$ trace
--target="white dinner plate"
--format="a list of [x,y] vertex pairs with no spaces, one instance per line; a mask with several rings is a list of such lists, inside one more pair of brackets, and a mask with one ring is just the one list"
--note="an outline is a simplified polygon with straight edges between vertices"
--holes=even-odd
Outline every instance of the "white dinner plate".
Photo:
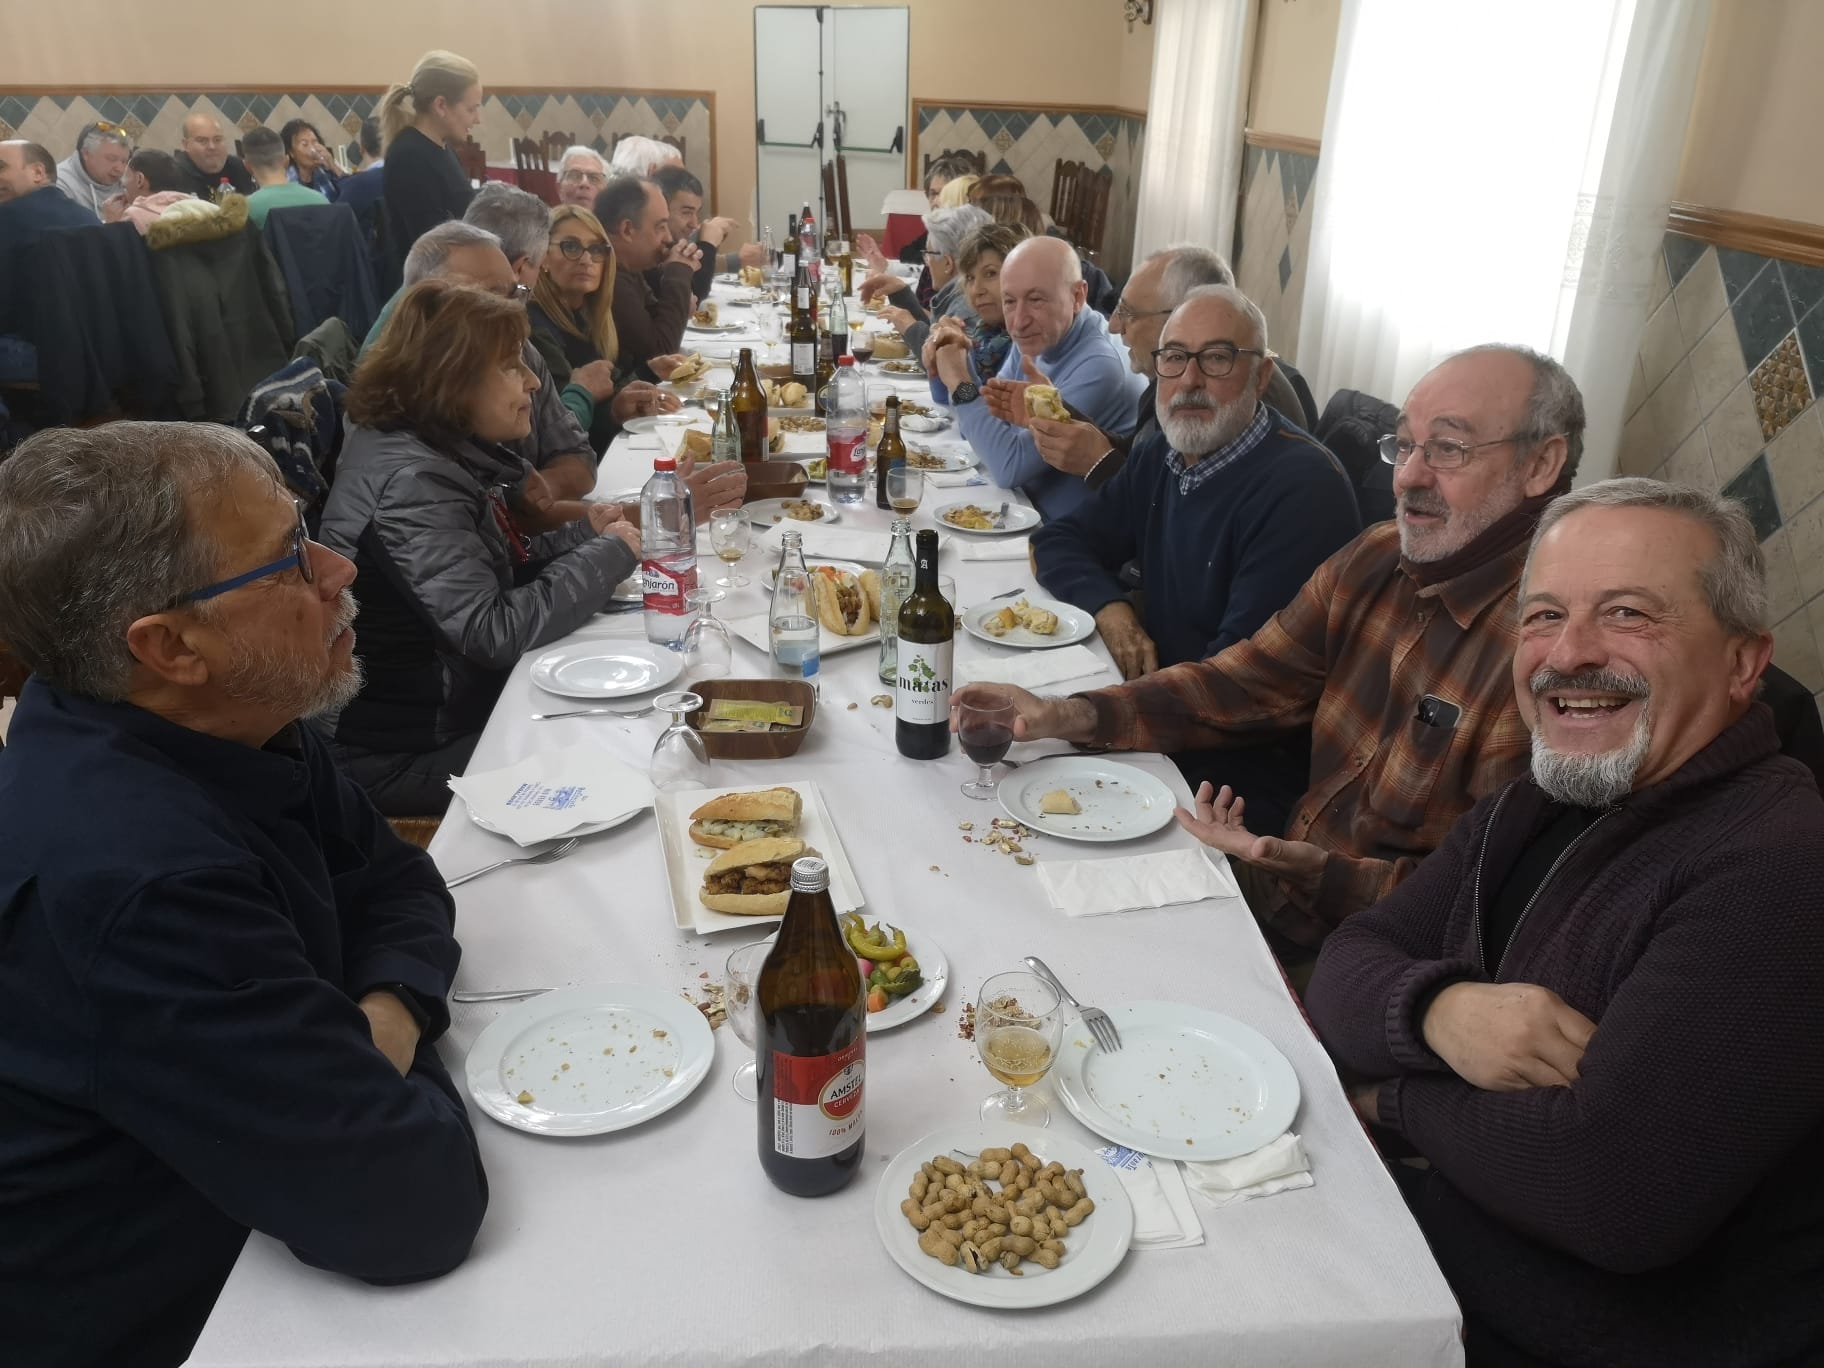
[[[1169,824],[1178,801],[1166,782],[1138,768],[1089,756],[1065,756],[1034,762],[1013,773],[996,786],[1001,805],[1010,816],[1045,835],[1090,842],[1119,842],[1146,836]],[[1043,795],[1061,789],[1069,793],[1082,810],[1076,814],[1046,814],[1039,811]]]
[[480,1033],[465,1060],[466,1087],[477,1106],[500,1123],[536,1134],[570,1136],[594,1135],[636,1126],[676,1106],[702,1082],[714,1058],[711,1030],[700,1010],[671,990],[630,983],[561,988],[509,1007]]
[[926,380],[928,377],[919,360],[912,358],[894,358],[876,363],[882,376],[906,380]]
[[686,332],[710,335],[727,334],[745,331],[750,325],[746,323],[719,323],[708,325],[699,324],[695,322],[686,323]]
[[[1098,1285],[1120,1265],[1133,1241],[1133,1209],[1117,1174],[1091,1150],[1046,1130],[1011,1124],[990,1129],[971,1123],[943,1128],[919,1140],[893,1158],[882,1176],[874,1204],[876,1227],[890,1257],[911,1277],[940,1294],[969,1304],[996,1309],[1019,1309],[1052,1305],[1076,1297]],[[926,1255],[918,1246],[919,1236],[900,1209],[913,1177],[932,1157],[944,1153],[964,1164],[961,1152],[973,1155],[988,1147],[1006,1147],[1021,1139],[1045,1162],[1057,1161],[1069,1169],[1081,1169],[1084,1187],[1096,1206],[1091,1215],[1065,1237],[1066,1253],[1055,1270],[1028,1261],[1022,1264],[1019,1277],[998,1267],[975,1275]]]
[[1025,649],[1050,649],[1085,640],[1095,634],[1096,627],[1093,615],[1071,605],[1027,595],[1029,605],[1055,613],[1058,619],[1056,631],[1050,636],[1035,633],[1021,624],[996,637],[983,626],[984,621],[1016,602],[1017,598],[995,600],[967,609],[960,619],[964,629],[981,640],[996,644]]
[[[590,836],[608,830],[625,823],[640,815],[646,809],[637,809],[611,821],[584,825],[563,833],[565,838]],[[472,822],[483,830],[496,835],[506,835],[464,800]]]
[[623,431],[631,435],[642,435],[655,434],[660,424],[673,424],[706,431],[712,430],[713,422],[702,412],[681,411],[673,414],[636,416],[623,424]]
[[943,473],[957,473],[979,466],[980,459],[973,449],[965,445],[955,446],[939,449],[915,443],[907,443],[908,452],[936,458],[943,462],[942,468],[914,467],[923,470],[928,474]]
[[[779,525],[789,528],[804,526],[828,526],[842,521],[839,509],[819,499],[789,500],[776,498],[750,502],[745,505],[751,525],[763,530]],[[824,510],[823,517],[811,520],[791,518],[783,511],[786,502],[802,502],[815,504]]]
[[1251,1153],[1281,1136],[1291,1127],[1301,1099],[1297,1075],[1282,1053],[1250,1026],[1218,1013],[1178,1003],[1140,1002],[1108,1010],[1121,1039],[1121,1050],[1111,1053],[1098,1048],[1080,1019],[1066,1029],[1052,1076],[1055,1089],[1075,1118],[1100,1136],[1146,1154],[1175,1160],[1216,1161]]
[[972,503],[978,508],[982,508],[991,516],[998,512],[998,503],[986,504],[975,501],[965,501],[942,506],[936,510],[936,519],[946,527],[973,536],[1005,536],[1027,531],[1039,525],[1042,517],[1036,509],[1026,505],[1010,503],[1004,526],[997,529],[981,529],[960,526],[950,521],[948,516],[953,510],[965,507]]
[[[942,997],[948,979],[948,962],[940,948],[926,935],[907,930],[908,952],[917,958],[922,976],[921,985],[913,992],[902,997],[888,999],[888,1006],[879,1012],[866,1014],[866,1029],[870,1034],[892,1029],[925,1014]],[[765,939],[769,944],[777,938],[775,933]]]
[[607,699],[643,693],[662,687],[677,678],[683,667],[682,655],[654,642],[604,640],[577,642],[548,651],[532,664],[531,681],[546,692],[576,699]]
[[[807,560],[807,569],[813,572],[821,565],[826,565],[859,578],[865,567],[859,563],[845,560],[825,559]],[[776,564],[769,567],[765,573],[766,584],[770,590],[776,579],[778,568]]]

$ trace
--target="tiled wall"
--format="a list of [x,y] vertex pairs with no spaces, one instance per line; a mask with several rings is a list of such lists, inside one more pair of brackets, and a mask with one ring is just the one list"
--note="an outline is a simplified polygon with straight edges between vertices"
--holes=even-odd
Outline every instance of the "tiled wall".
[[1241,198],[1232,248],[1232,263],[1238,287],[1261,308],[1266,318],[1271,348],[1297,365],[1298,325],[1304,287],[1312,221],[1310,194],[1317,168],[1316,156],[1250,146],[1244,149]]
[[1677,480],[1742,499],[1754,518],[1767,561],[1776,663],[1824,699],[1824,421],[1814,397],[1824,382],[1824,270],[1714,246],[1672,233],[1663,242],[1652,303],[1633,377],[1619,459],[1621,472]]
[[[345,145],[380,102],[379,91],[278,92],[123,92],[84,96],[36,94],[12,89],[0,93],[0,139],[21,137],[44,144],[60,160],[69,154],[82,127],[99,118],[122,126],[137,145],[175,149],[182,140],[182,121],[193,112],[209,112],[220,118],[232,138],[261,123],[275,130],[294,117],[312,121],[326,141]],[[699,94],[641,95],[591,91],[521,94],[488,92],[473,138],[484,146],[490,162],[511,165],[513,138],[561,130],[605,151],[617,133],[683,136],[687,166],[707,183],[711,179],[712,125],[710,104]]]
[[1057,160],[1078,161],[1097,172],[1108,166],[1113,173],[1100,264],[1117,283],[1126,277],[1131,260],[1136,199],[1145,122],[1126,115],[920,105],[918,109],[917,164],[921,176],[925,158],[949,149],[985,153],[990,172],[1017,175],[1041,210],[1049,211]]

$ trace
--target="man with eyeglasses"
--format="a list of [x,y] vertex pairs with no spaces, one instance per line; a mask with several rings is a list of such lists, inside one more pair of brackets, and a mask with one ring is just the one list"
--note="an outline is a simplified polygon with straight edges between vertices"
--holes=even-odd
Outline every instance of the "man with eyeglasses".
[[451,899],[429,857],[397,837],[302,719],[345,701],[358,689],[350,561],[305,538],[300,512],[266,455],[244,433],[207,423],[119,423],[38,433],[0,465],[0,636],[29,669],[0,769],[0,1229],[0,1309],[12,1362],[177,1365],[186,1357],[251,1228],[272,1235],[311,1265],[379,1284],[435,1278],[465,1259],[487,1205],[487,1185],[465,1105],[431,1044],[449,1025],[445,999],[459,959]]
[[1180,664],[1123,685],[1064,698],[1044,698],[996,685],[1020,700],[1015,739],[1057,737],[1084,744],[1170,753],[1268,744],[1307,724],[1313,729],[1309,785],[1282,831],[1254,828],[1246,816],[1246,795],[1205,783],[1179,824],[1229,856],[1251,904],[1290,968],[1308,970],[1315,948],[1343,918],[1379,900],[1436,848],[1459,815],[1524,769],[1529,741],[1507,675],[1516,639],[1514,600],[1528,539],[1547,501],[1568,488],[1583,450],[1584,408],[1577,386],[1556,360],[1523,347],[1490,344],[1449,357],[1416,383],[1382,452],[1395,468],[1396,519],[1372,526],[1325,561],[1284,608],[1255,633],[1206,660]]
[[[1293,597],[1322,562],[1361,530],[1357,505],[1347,476],[1329,451],[1262,400],[1274,364],[1268,355],[1265,319],[1257,306],[1231,285],[1207,285],[1192,290],[1166,323],[1152,358],[1157,376],[1156,419],[1117,473],[1072,513],[1033,532],[1030,543],[1038,581],[1048,592],[1094,614],[1099,632],[1125,678],[1132,680],[1184,661],[1201,661],[1250,636]],[[1303,729],[1270,745],[1233,750],[1181,752],[1174,757],[1193,787],[1207,777],[1247,794],[1253,821],[1277,833],[1306,784],[1310,760],[1308,735]],[[1138,610],[1118,578],[1123,566],[1137,559],[1145,592]]]
[[594,149],[584,145],[573,145],[565,150],[560,160],[557,172],[559,202],[592,210],[596,196],[607,184],[609,177],[606,161]]

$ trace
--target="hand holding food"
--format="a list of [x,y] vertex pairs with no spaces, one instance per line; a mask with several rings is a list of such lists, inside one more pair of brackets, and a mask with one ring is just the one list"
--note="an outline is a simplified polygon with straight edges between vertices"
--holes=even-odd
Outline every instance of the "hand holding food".
[[658,373],[658,361],[662,359],[672,359],[674,363],[665,378],[674,384],[701,378],[711,369],[711,364],[707,358],[699,353],[688,353],[672,358],[655,358],[653,364],[655,373]]
[[1057,390],[1049,385],[1029,384],[1025,387],[1024,404],[1028,417],[1038,417],[1061,423],[1071,421],[1071,417]]
[[1013,426],[1027,427],[1028,415],[1024,399],[1027,382],[1009,380],[996,377],[988,380],[982,387],[982,397],[993,416]]

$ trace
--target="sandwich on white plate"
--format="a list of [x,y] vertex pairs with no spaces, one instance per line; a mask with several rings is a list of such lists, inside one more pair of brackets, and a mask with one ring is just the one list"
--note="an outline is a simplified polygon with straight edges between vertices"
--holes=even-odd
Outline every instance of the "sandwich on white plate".
[[802,797],[796,790],[781,786],[768,789],[725,794],[706,802],[691,813],[690,838],[699,844],[727,850],[743,843],[767,838],[793,836],[802,815]]

